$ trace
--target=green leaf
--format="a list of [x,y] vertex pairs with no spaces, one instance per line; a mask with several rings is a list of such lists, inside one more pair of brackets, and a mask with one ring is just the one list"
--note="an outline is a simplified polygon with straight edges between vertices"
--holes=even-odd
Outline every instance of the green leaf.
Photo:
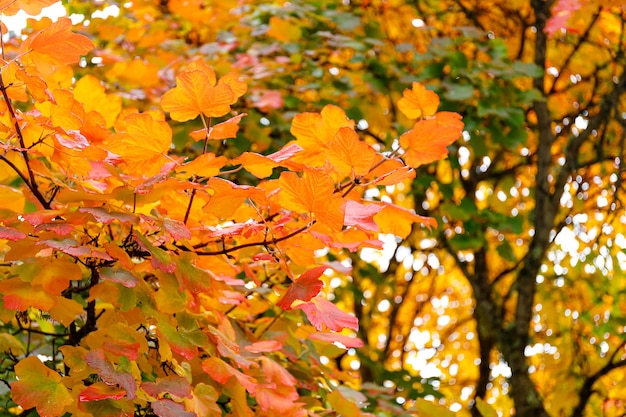
[[498,413],[488,404],[482,399],[480,398],[476,398],[476,406],[478,410],[483,417],[498,417]]

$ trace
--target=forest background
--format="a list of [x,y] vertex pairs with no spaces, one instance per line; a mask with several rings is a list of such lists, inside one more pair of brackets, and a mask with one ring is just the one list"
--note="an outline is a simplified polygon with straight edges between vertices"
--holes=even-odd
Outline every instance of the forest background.
[[[626,247],[624,202],[626,14],[620,1],[582,0],[298,1],[100,0],[62,2],[67,18],[30,20],[21,34],[3,28],[0,121],[0,322],[1,412],[29,416],[403,416],[620,416],[626,412],[626,275]],[[3,15],[37,14],[53,0],[0,0]]]

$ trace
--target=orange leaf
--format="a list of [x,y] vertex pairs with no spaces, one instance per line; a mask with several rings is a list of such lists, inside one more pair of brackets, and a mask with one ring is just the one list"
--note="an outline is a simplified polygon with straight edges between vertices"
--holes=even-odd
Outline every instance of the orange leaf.
[[24,282],[19,278],[11,278],[0,282],[0,293],[4,294],[3,299],[5,309],[24,311],[31,307],[44,311],[49,311],[56,303],[56,298],[49,294],[42,288],[38,286],[33,287],[30,282]]
[[34,16],[40,14],[43,8],[51,5],[58,2],[58,0],[0,0],[0,11],[6,15],[11,16],[16,14],[22,9],[27,15]]
[[326,144],[334,139],[337,131],[342,127],[354,128],[354,121],[348,119],[344,111],[338,107],[333,105],[327,105],[322,109],[321,113],[305,113],[299,114],[294,117],[290,131],[298,140],[296,143],[304,149],[321,150]]
[[270,27],[266,34],[271,37],[277,40],[285,42],[298,41],[301,37],[301,31],[299,23],[274,16],[270,18],[269,25]]
[[225,83],[215,84],[215,74],[198,64],[191,68],[199,68],[184,71],[176,77],[177,86],[164,94],[161,100],[162,108],[169,113],[172,119],[182,122],[196,118],[201,113],[209,117],[221,117],[230,111],[230,105],[236,101],[236,96],[229,84]]
[[58,259],[51,262],[37,265],[39,267],[36,275],[32,282],[33,285],[41,285],[50,295],[61,295],[61,292],[67,288],[71,280],[82,280],[82,273],[80,267],[75,263]]
[[378,225],[381,233],[391,233],[402,238],[406,238],[411,232],[413,223],[418,223],[423,224],[429,227],[436,227],[438,222],[433,218],[420,216],[411,211],[388,203],[381,211],[374,215],[374,220]]
[[406,150],[405,159],[407,165],[414,168],[432,162],[443,159],[448,155],[447,147],[461,136],[464,124],[461,120],[461,116],[457,113],[442,112],[437,114],[435,118],[417,122],[413,128],[400,137],[400,145]]
[[66,388],[61,382],[61,376],[54,371],[47,367],[36,357],[30,356],[20,361],[15,367],[15,371],[18,381],[11,383],[11,398],[24,409],[35,408],[41,417],[57,417],[64,414],[65,407],[73,403],[73,398]]
[[239,74],[234,72],[230,72],[221,77],[218,82],[218,85],[224,84],[229,86],[233,93],[233,98],[230,104],[234,104],[238,99],[246,93],[247,89],[247,84],[244,82],[239,80]]
[[282,173],[279,181],[280,190],[279,197],[280,204],[286,209],[301,213],[313,213],[318,221],[334,229],[341,229],[344,221],[344,208],[342,198],[335,193],[334,182],[330,176],[320,170],[312,169],[306,169],[301,179],[296,173],[290,172],[286,172]]
[[148,176],[156,174],[161,169],[164,157],[170,148],[172,137],[172,131],[167,122],[155,120],[150,114],[143,114],[136,113],[126,116],[125,120],[127,132],[114,134],[104,141],[104,147],[111,152],[120,156],[122,164],[126,165],[129,169]]
[[113,94],[106,94],[104,85],[95,77],[91,75],[86,75],[77,81],[74,90],[74,98],[83,105],[85,112],[97,112],[105,119],[105,128],[111,128],[122,108],[122,101],[121,97]]
[[278,166],[277,164],[266,156],[251,152],[244,152],[244,153],[230,162],[233,164],[242,164],[245,169],[256,177],[261,178],[269,177],[272,173],[274,168]]
[[279,341],[273,340],[266,340],[262,341],[256,342],[244,347],[245,350],[252,353],[263,353],[274,352],[280,350],[283,346]]
[[223,156],[216,157],[214,153],[206,153],[197,157],[192,161],[183,165],[181,168],[177,168],[177,172],[184,172],[191,175],[206,177],[211,177],[219,174],[220,170],[227,163],[227,158]]
[[360,140],[357,134],[353,129],[346,127],[341,127],[337,132],[334,140],[328,143],[327,158],[337,173],[343,176],[349,175],[362,176],[368,173],[376,157],[376,151],[368,144]]
[[409,119],[415,119],[426,116],[433,116],[436,112],[440,102],[439,98],[436,93],[427,89],[423,84],[414,81],[412,85],[412,90],[404,89],[403,96],[398,102],[398,107]]
[[82,55],[86,54],[95,47],[89,38],[71,31],[72,23],[70,19],[66,17],[62,17],[48,27],[28,37],[21,46],[20,53],[25,55],[22,61],[30,61],[38,67],[54,65],[63,66],[77,63]]
[[[213,140],[221,140],[231,138],[235,138],[239,129],[239,124],[243,116],[246,116],[246,113],[242,113],[214,126],[209,129],[208,139]],[[204,140],[207,136],[207,129],[200,129],[190,133],[190,136],[197,141]]]

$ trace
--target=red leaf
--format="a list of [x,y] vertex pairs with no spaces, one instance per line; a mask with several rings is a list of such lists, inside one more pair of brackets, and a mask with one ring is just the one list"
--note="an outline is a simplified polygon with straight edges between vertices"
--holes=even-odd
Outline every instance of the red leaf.
[[244,349],[252,353],[264,353],[277,351],[281,349],[283,345],[279,342],[275,340],[268,340],[256,342],[244,347]]
[[86,354],[85,361],[88,365],[96,370],[99,377],[108,385],[118,385],[125,389],[127,397],[130,400],[136,398],[136,392],[137,388],[135,380],[130,373],[121,372],[116,370],[106,357],[104,351],[101,349],[95,349]]
[[197,417],[197,414],[192,412],[187,412],[183,406],[168,399],[165,399],[150,403],[152,408],[152,409],[157,416],[162,417]]
[[383,209],[383,207],[375,204],[362,204],[356,201],[348,200],[346,203],[346,208],[344,221],[344,225],[349,226],[358,226],[365,230],[378,232],[378,226],[372,217]]
[[220,384],[226,384],[233,375],[241,385],[244,386],[249,393],[254,396],[257,390],[257,380],[232,367],[222,360],[216,357],[206,359],[202,363],[202,369],[216,382]]
[[15,241],[23,239],[27,237],[27,235],[19,231],[12,228],[8,228],[0,225],[0,239],[10,240],[11,241]]
[[302,309],[311,323],[317,330],[321,330],[325,327],[334,331],[340,331],[346,328],[358,331],[358,319],[350,314],[346,313],[341,310],[331,302],[321,297],[315,297],[310,302],[297,305],[295,309]]
[[327,268],[326,266],[318,266],[306,272],[294,281],[277,305],[285,310],[290,310],[292,303],[296,300],[300,300],[306,302],[310,300],[320,292],[324,284],[319,278]]
[[156,382],[145,382],[141,384],[142,389],[151,396],[157,398],[163,394],[169,394],[178,398],[192,398],[191,390],[191,386],[185,378],[173,375],[162,378],[158,378]]
[[357,337],[350,337],[337,333],[323,332],[318,333],[314,333],[309,336],[310,339],[333,343],[336,342],[340,343],[347,348],[359,348],[364,346],[363,341]]
[[118,387],[110,386],[102,382],[97,382],[83,390],[79,395],[79,401],[83,402],[90,401],[98,401],[106,399],[113,399],[118,400],[124,398],[127,392],[123,389]]

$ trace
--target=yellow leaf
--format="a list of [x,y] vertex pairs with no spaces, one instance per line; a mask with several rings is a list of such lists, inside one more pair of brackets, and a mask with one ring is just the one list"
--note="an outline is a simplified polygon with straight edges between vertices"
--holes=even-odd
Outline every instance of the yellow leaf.
[[22,192],[15,189],[11,187],[4,185],[0,185],[0,200],[2,203],[2,209],[9,210],[18,213],[22,212],[24,209],[25,201],[25,197]]

